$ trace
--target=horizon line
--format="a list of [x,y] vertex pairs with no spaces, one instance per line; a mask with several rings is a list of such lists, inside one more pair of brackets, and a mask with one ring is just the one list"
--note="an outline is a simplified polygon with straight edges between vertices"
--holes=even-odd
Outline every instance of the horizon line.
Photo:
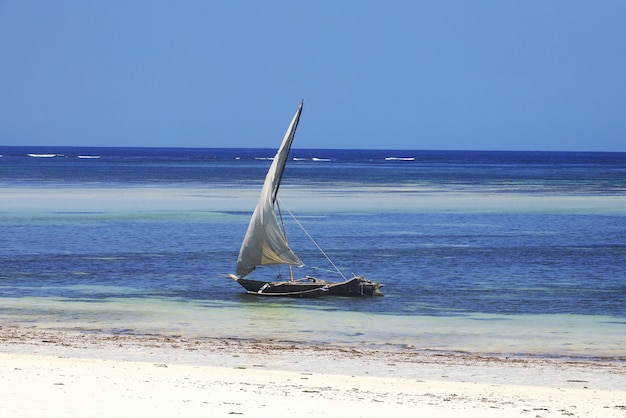
[[[291,150],[323,150],[346,151],[354,150],[357,151],[401,151],[424,152],[532,152],[539,153],[543,152],[550,153],[626,153],[626,150],[622,151],[590,150],[570,150],[548,149],[457,149],[414,148],[342,148],[338,147],[324,148],[294,147]],[[94,149],[96,148],[103,149],[187,149],[191,150],[214,149],[235,149],[240,150],[242,149],[275,150],[275,147],[241,147],[205,146],[201,147],[195,146],[144,146],[138,145],[130,146],[86,145],[0,145],[0,148],[84,148]]]

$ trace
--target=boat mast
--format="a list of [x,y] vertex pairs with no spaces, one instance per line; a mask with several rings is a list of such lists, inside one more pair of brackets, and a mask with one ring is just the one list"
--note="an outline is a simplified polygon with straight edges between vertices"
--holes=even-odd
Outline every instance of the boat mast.
[[[288,241],[284,220],[277,197],[279,188],[281,184],[286,163],[286,159],[282,167],[280,167],[278,177],[278,181],[275,188],[273,192],[272,201],[275,204],[279,214],[281,222],[283,235],[285,242],[289,242]],[[302,100],[298,110],[290,135],[289,141],[287,147],[287,157],[292,145],[299,122],[304,100]],[[290,277],[290,281],[294,281],[293,269],[291,265],[288,265]]]
[[284,222],[282,213],[280,213],[281,221],[279,221],[276,211],[281,209],[277,204],[277,196],[286,164],[288,160],[290,150],[302,110],[303,103],[301,103],[286,133],[266,175],[258,202],[250,220],[246,234],[242,242],[237,263],[237,274],[241,278],[253,271],[258,266],[283,264],[300,266],[305,265],[289,247],[287,242]]

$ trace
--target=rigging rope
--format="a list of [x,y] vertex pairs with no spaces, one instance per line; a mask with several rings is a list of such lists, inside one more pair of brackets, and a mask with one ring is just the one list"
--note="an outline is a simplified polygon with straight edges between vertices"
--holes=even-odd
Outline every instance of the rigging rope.
[[288,212],[291,217],[313,243],[322,254],[334,268],[339,275],[345,280],[347,280],[343,273],[339,269],[325,252],[299,221],[288,208],[284,206],[281,201],[280,206]]

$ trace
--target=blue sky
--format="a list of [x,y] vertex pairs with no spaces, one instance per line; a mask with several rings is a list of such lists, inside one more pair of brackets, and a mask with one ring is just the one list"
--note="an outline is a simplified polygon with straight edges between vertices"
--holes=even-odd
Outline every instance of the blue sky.
[[74,1],[0,0],[0,145],[247,147],[276,147],[302,97],[306,102],[294,148],[325,148],[626,151],[626,0],[424,1],[319,0],[315,1],[176,1],[142,0]]

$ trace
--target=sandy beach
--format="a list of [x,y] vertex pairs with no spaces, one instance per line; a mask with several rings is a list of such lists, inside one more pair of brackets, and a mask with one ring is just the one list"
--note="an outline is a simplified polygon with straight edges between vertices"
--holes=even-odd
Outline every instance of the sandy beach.
[[626,363],[605,360],[517,358],[461,353],[420,352],[412,350],[370,350],[282,341],[253,341],[230,339],[204,339],[155,335],[112,335],[83,331],[4,326],[0,330],[0,415],[16,417],[54,417],[177,416],[191,417],[246,416],[295,416],[378,417],[382,416],[477,417],[626,417]]

